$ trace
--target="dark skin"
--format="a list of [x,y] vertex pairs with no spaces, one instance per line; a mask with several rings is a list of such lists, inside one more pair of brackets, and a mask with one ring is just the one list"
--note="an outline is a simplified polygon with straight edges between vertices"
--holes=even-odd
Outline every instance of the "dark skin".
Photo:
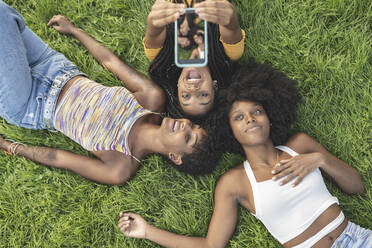
[[[250,164],[257,182],[261,182],[281,178],[285,175],[297,177],[293,187],[300,183],[302,178],[318,167],[326,174],[344,191],[349,194],[363,194],[366,190],[358,172],[347,164],[331,154],[316,141],[304,133],[300,133],[291,137],[285,145],[299,153],[297,157],[292,157],[288,154],[280,151],[275,148],[269,136],[270,130],[270,122],[262,106],[258,103],[247,101],[238,101],[233,104],[229,117],[234,136],[242,146]],[[119,228],[127,237],[145,238],[166,247],[200,247],[207,248],[226,247],[234,231],[238,218],[238,205],[240,204],[251,212],[256,213],[252,187],[242,163],[222,175],[216,185],[214,203],[214,209],[206,237],[191,237],[174,234],[149,225],[142,217],[133,213],[120,213]],[[340,214],[341,210],[337,204],[332,204],[302,233],[285,243],[282,247],[292,247],[301,243],[313,236]],[[313,247],[320,248],[331,247],[335,239],[340,235],[347,225],[346,218],[339,226],[317,242]],[[282,182],[286,185],[288,181],[286,177]]]
[[[89,179],[106,184],[121,184],[126,182],[138,169],[139,163],[133,158],[117,151],[93,151],[95,158],[88,157],[59,149],[45,147],[17,145],[15,153],[30,159],[36,162],[56,168],[67,169]],[[169,157],[175,163],[181,166],[183,154],[191,153],[196,142],[201,140],[206,132],[197,125],[193,125],[189,120],[185,119],[176,120],[168,118],[163,119],[157,114],[148,114],[138,119],[133,126],[129,134],[128,141],[129,148],[132,154],[137,158],[141,159],[152,153],[159,153]],[[77,39],[84,45],[97,61],[118,77],[132,93],[138,102],[145,108],[154,112],[160,113],[164,111],[165,98],[164,93],[161,88],[143,75],[127,65],[108,49],[103,46],[83,31],[75,27],[65,16],[59,15],[52,17],[48,24],[60,33],[73,35]],[[67,91],[81,76],[77,76],[68,81],[60,93],[56,108]],[[0,148],[7,151],[11,143],[5,140],[0,136]]]
[[[196,4],[195,5],[195,12],[200,19],[213,23],[218,24],[222,41],[228,44],[235,44],[242,40],[242,32],[239,24],[238,13],[233,4],[226,0],[207,0]],[[165,0],[156,0],[147,18],[147,26],[144,41],[146,47],[153,49],[161,48],[165,42],[166,36],[166,26],[171,23],[175,22],[185,11],[185,5],[172,3]],[[186,114],[193,116],[200,116],[206,114],[213,106],[215,91],[213,87],[212,80],[206,80],[206,78],[212,78],[210,74],[208,66],[203,68],[197,67],[193,69],[204,75],[201,79],[199,83],[203,83],[208,84],[209,90],[205,93],[208,93],[210,100],[208,105],[200,105],[204,101],[195,95],[205,94],[198,87],[193,90],[187,90],[178,88],[178,94],[181,107]],[[178,80],[178,85],[182,82],[186,82],[188,77],[186,71],[191,68],[184,68]],[[181,96],[184,94],[194,95],[195,101],[186,100]],[[193,83],[187,84],[192,88]]]

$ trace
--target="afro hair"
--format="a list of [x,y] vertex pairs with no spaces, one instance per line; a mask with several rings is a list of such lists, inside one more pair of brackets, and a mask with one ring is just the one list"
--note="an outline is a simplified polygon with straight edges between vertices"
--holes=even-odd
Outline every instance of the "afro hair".
[[234,102],[236,101],[247,100],[257,102],[261,104],[265,110],[272,125],[270,129],[270,137],[275,145],[283,144],[287,139],[289,130],[296,119],[297,105],[301,99],[298,90],[296,81],[288,78],[281,72],[276,71],[268,64],[258,64],[253,61],[249,63],[240,65],[233,77],[231,85],[226,89],[219,92],[218,99],[218,110],[215,114],[214,119],[214,124],[218,130],[217,132],[220,140],[224,145],[224,150],[230,152],[236,153],[244,155],[242,147],[236,140],[233,135],[229,122],[228,116]]

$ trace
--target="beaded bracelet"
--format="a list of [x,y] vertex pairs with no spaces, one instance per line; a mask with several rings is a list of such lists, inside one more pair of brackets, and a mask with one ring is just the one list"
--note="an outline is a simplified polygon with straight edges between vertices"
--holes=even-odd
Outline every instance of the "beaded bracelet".
[[4,151],[7,153],[11,155],[17,155],[18,153],[16,151],[19,145],[24,145],[22,146],[26,147],[28,146],[20,142],[17,142],[13,140],[9,139],[5,139],[6,141],[11,142],[12,142],[9,146],[7,150],[8,151]]

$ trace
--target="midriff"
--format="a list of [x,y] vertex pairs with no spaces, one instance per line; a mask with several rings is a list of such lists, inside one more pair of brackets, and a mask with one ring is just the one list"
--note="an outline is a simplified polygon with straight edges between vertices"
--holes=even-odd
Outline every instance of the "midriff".
[[[282,245],[285,247],[292,247],[298,245],[317,234],[317,233],[335,219],[341,212],[341,210],[337,204],[333,204],[324,211],[306,230],[299,235]],[[339,237],[346,227],[348,222],[346,217],[343,222],[335,229],[322,238],[316,243],[311,247],[318,248],[331,247],[335,240]]]

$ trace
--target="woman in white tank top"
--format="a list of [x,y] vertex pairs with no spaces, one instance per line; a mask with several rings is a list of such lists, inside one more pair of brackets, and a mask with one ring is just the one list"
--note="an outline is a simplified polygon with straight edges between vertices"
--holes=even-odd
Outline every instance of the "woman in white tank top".
[[[323,181],[320,170],[325,173],[347,194],[364,194],[365,188],[359,173],[349,165],[332,155],[316,141],[304,133],[298,133],[287,139],[287,134],[296,117],[296,106],[300,99],[295,81],[287,79],[284,74],[274,71],[269,65],[257,65],[252,63],[241,68],[234,79],[233,83],[222,95],[220,101],[221,107],[219,127],[219,134],[226,145],[226,150],[244,155],[248,160],[223,174],[216,185],[215,193],[214,210],[206,237],[188,237],[171,233],[149,225],[142,217],[133,213],[120,213],[119,228],[126,236],[147,239],[166,247],[200,247],[207,248],[226,247],[234,231],[238,216],[238,204],[243,206],[259,219],[283,247],[372,247],[372,232],[347,221],[338,205],[338,200],[329,193]],[[276,146],[284,143],[286,146]]]

